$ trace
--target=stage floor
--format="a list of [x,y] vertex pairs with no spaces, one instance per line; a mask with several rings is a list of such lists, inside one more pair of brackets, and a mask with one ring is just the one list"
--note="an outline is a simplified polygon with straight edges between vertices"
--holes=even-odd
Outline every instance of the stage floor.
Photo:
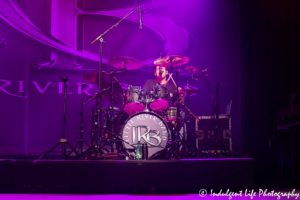
[[4,159],[0,160],[0,183],[3,186],[20,187],[41,187],[45,188],[50,187],[69,188],[73,188],[72,192],[76,192],[76,188],[171,188],[175,190],[179,188],[248,188],[253,185],[254,160],[250,158],[226,158],[222,159],[201,159],[179,160],[153,160],[139,161],[135,160],[129,161],[110,161],[88,160],[34,160]]

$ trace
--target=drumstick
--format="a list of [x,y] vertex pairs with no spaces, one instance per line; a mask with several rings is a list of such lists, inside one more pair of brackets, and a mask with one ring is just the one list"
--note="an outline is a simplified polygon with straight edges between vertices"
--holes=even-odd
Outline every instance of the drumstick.
[[169,81],[172,75],[172,74],[173,73],[169,74],[169,76],[168,80],[167,80],[165,85],[167,85],[167,84]]
[[171,73],[170,77],[172,80],[176,88],[177,88],[177,85],[174,80],[172,76],[172,75]]

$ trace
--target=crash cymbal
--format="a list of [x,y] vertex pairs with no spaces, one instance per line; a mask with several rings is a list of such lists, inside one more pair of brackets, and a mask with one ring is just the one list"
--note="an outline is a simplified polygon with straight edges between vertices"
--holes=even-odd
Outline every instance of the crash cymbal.
[[[118,105],[122,105],[124,103],[124,99],[123,92],[124,92],[122,87],[118,80],[114,77],[113,85],[114,93],[114,104]],[[102,75],[102,90],[106,90],[105,89],[107,90],[103,92],[103,97],[107,100],[111,102],[111,96],[110,98],[111,90],[111,84],[112,76],[113,75],[105,73],[101,73],[106,75]],[[96,79],[96,83],[98,87],[98,75],[97,73]]]
[[189,61],[189,58],[184,56],[178,55],[171,55],[173,56],[168,56],[160,58],[154,61],[154,65],[158,66],[169,67],[171,66],[171,62],[172,60],[172,65],[173,67],[177,67],[186,63]]
[[[85,74],[84,73],[83,78],[91,82],[95,83],[98,79],[98,72],[91,72],[89,73]],[[106,84],[109,83],[107,84],[111,83],[111,75],[105,71],[102,71],[102,81],[104,85],[104,86],[101,87],[104,88],[105,88]]]
[[109,59],[108,62],[108,64],[115,68],[119,69],[123,69],[126,68],[126,70],[134,70],[142,67],[142,62],[137,59],[129,57],[121,56],[117,56],[119,57],[114,57]]
[[199,71],[200,69],[200,68],[192,66],[188,67],[185,67],[183,70],[186,72],[190,72],[190,73]]
[[[101,77],[102,83],[101,81],[102,85],[102,89],[104,89],[111,85],[111,74],[110,76],[107,72],[103,71],[102,72],[102,79]],[[91,72],[86,74],[85,75],[84,73],[83,78],[91,82],[96,83],[96,81],[98,86],[98,76],[99,76],[98,72]]]
[[98,73],[96,72],[91,72],[86,74],[85,75],[84,73],[83,78],[91,82],[96,82],[96,77]]

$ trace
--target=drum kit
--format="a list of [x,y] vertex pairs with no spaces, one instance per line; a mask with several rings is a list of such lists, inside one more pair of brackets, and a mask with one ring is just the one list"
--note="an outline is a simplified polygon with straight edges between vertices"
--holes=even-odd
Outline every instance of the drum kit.
[[[142,62],[137,59],[123,56],[115,57],[109,59],[108,64],[119,71],[106,72],[102,70],[103,56],[102,50],[103,36],[112,29],[116,27],[119,23],[135,11],[141,12],[140,7],[132,9],[120,20],[95,39],[91,44],[99,40],[99,68],[98,72],[93,72],[82,75],[87,80],[91,83],[96,83],[100,91],[89,98],[87,102],[83,102],[84,97],[82,91],[81,118],[81,137],[74,149],[67,141],[65,137],[65,128],[63,130],[63,138],[41,157],[42,158],[46,156],[60,144],[62,144],[62,153],[66,159],[66,143],[72,150],[68,154],[74,153],[78,156],[88,159],[135,159],[137,151],[140,154],[140,143],[147,154],[147,155],[142,154],[144,159],[166,159],[195,158],[198,152],[195,146],[191,131],[189,127],[190,118],[192,117],[198,120],[189,108],[189,98],[194,95],[200,93],[200,90],[187,86],[179,89],[179,74],[181,71],[178,67],[187,63],[190,58],[180,55],[173,55],[159,58],[154,61],[154,65],[167,68],[177,77],[175,81],[170,73],[168,81],[171,79],[176,89],[170,92],[165,86],[161,85],[154,86],[150,92],[138,86],[130,86],[124,91],[119,81],[115,78],[115,74],[123,72],[127,70],[136,70],[142,67]],[[97,101],[91,111],[92,115],[91,120],[92,124],[91,131],[91,147],[83,139],[83,105],[89,102],[93,99]],[[190,66],[182,70],[191,74],[192,79],[199,80],[200,75],[207,76],[205,70],[201,71],[196,67]],[[65,88],[64,113],[63,122],[65,127],[66,119],[65,109],[66,107],[66,79],[64,82]],[[102,99],[108,100],[111,104],[109,107],[102,108]],[[122,105],[123,111],[119,111],[114,105]],[[83,151],[83,144],[86,144],[89,148]],[[183,102],[185,96],[187,100],[186,106]],[[86,83],[78,86],[83,88]],[[80,151],[75,150],[79,145]],[[141,28],[141,17],[140,15],[140,30]],[[102,121],[106,122],[102,127]],[[109,151],[107,146],[111,146]]]
[[[170,91],[164,86],[158,84],[152,88],[150,92],[146,92],[141,86],[134,86],[130,85],[124,90],[119,82],[114,75],[129,70],[135,70],[142,67],[142,62],[134,58],[126,57],[114,57],[108,60],[108,64],[120,70],[110,72],[102,71],[101,79],[99,82],[99,72],[93,72],[87,73],[82,76],[90,83],[84,83],[76,87],[82,87],[82,99],[80,115],[81,117],[80,125],[81,137],[74,148],[69,144],[65,138],[65,129],[63,132],[63,139],[41,157],[39,158],[44,158],[60,144],[63,145],[63,154],[65,158],[74,152],[79,157],[87,159],[124,159],[128,160],[135,159],[139,142],[146,149],[147,155],[143,155],[143,159],[167,159],[194,158],[198,155],[189,125],[190,116],[198,120],[189,108],[189,100],[190,96],[200,93],[200,90],[188,86],[178,87],[178,75],[180,70],[174,68],[182,65],[188,62],[188,58],[184,56],[166,56],[153,61],[156,66],[164,67],[175,72],[177,76],[177,82],[172,78],[172,74],[169,74],[169,80],[171,79],[176,88],[176,91]],[[91,120],[91,146],[83,138],[83,106],[93,100],[97,100],[91,111],[92,115]],[[87,84],[95,84],[99,87],[100,82],[102,91],[92,96],[87,96],[88,100],[84,103],[84,86]],[[183,69],[185,72],[194,73],[199,72],[199,68],[190,66]],[[110,102],[110,106],[103,108],[99,100],[100,98]],[[73,150],[66,154],[65,143]],[[113,106],[122,106],[123,111],[119,111],[119,109]],[[183,99],[185,96],[187,100],[187,104],[185,106]],[[98,123],[104,121],[103,127]],[[83,145],[89,146],[85,151]],[[66,118],[64,113],[64,124]],[[66,83],[65,85],[65,94],[66,92]]]
[[[134,86],[130,85],[124,90],[119,82],[114,76],[116,73],[120,73],[126,70],[135,70],[141,68],[142,64],[138,59],[127,57],[115,57],[108,60],[108,64],[115,68],[120,69],[120,71],[107,72],[102,71],[101,85],[103,89],[101,98],[109,101],[112,105],[106,108],[102,108],[104,115],[104,125],[100,128],[98,140],[97,133],[97,113],[99,93],[97,93],[93,96],[89,96],[87,101],[84,105],[92,100],[96,100],[96,105],[92,110],[92,146],[83,152],[82,147],[83,143],[78,142],[76,146],[81,145],[81,156],[88,158],[102,158],[106,153],[117,155],[118,158],[122,157],[128,159],[134,159],[138,141],[142,144],[147,144],[148,155],[143,157],[146,159],[158,158],[167,159],[191,157],[197,153],[191,140],[190,132],[181,130],[189,120],[190,115],[196,118],[189,108],[189,96],[200,93],[200,90],[188,87],[188,85],[178,89],[177,85],[174,79],[170,77],[177,88],[175,91],[170,91],[165,87],[161,85],[154,86],[151,91],[147,93],[141,86]],[[168,68],[171,70],[188,62],[188,58],[184,56],[166,56],[158,59],[154,61],[154,65]],[[92,72],[83,75],[83,78],[92,83],[98,84],[98,72]],[[200,69],[192,66],[182,69],[187,72],[196,73]],[[122,105],[123,111],[119,111],[114,105]],[[187,106],[180,99],[187,97]],[[179,70],[174,70],[178,77]],[[184,107],[189,114],[185,115]],[[108,145],[112,148],[109,151]]]

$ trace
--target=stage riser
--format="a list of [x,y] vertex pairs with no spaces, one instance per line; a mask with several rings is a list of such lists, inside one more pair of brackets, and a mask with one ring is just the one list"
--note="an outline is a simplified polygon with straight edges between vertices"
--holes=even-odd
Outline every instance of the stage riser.
[[32,162],[26,161],[17,161],[13,162],[9,160],[0,162],[0,171],[5,172],[0,174],[0,185],[36,185],[66,187],[158,187],[197,187],[201,188],[224,187],[248,187],[253,185],[253,177],[254,159],[210,159],[208,160],[191,160],[169,161],[59,161],[41,160]]

